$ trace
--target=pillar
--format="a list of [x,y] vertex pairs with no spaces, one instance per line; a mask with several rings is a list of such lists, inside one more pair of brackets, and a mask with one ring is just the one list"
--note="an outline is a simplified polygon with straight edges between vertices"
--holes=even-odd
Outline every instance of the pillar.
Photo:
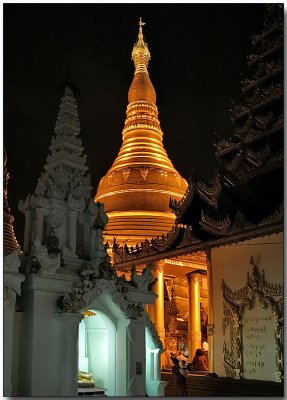
[[60,316],[63,328],[62,332],[61,361],[61,373],[60,370],[62,384],[61,387],[61,392],[60,396],[68,396],[74,397],[78,395],[78,380],[77,376],[78,372],[78,342],[79,324],[83,318],[83,314],[77,313],[62,313]]
[[131,397],[141,396],[145,396],[146,392],[146,358],[145,335],[145,325],[143,320],[138,319],[136,320],[131,320],[127,328],[127,364],[127,396],[133,396]]
[[213,303],[213,284],[212,269],[211,254],[211,250],[206,251],[207,269],[207,278],[208,300],[208,316],[207,335],[207,339],[209,348],[208,353],[208,367],[210,372],[214,372],[214,350],[213,352],[214,344],[214,335],[213,337],[214,330],[214,326]]
[[36,208],[36,215],[37,223],[36,221],[37,226],[36,231],[36,237],[35,237],[31,240],[34,241],[37,237],[42,244],[43,236],[43,210],[40,208]]
[[[165,263],[164,260],[155,261],[154,274],[157,279],[157,281],[154,287],[154,292],[158,295],[154,303],[154,323],[159,337],[162,342],[163,346],[165,346],[165,334],[164,311],[164,267]],[[161,356],[161,366],[163,360]]]
[[70,210],[69,213],[69,247],[75,254],[76,252],[76,239],[77,221],[77,214],[79,214],[75,211]]
[[[4,258],[4,276],[3,320],[3,338],[4,342],[3,353],[3,392],[5,397],[18,396],[17,390],[18,384],[17,380],[19,349],[19,335],[20,329],[19,318],[16,318],[16,314],[21,314],[16,312],[16,300],[17,294],[21,296],[21,284],[25,279],[25,275],[19,274],[17,270],[20,264],[20,259],[16,260],[13,265],[6,263],[8,258],[14,256],[11,254]],[[11,268],[11,271],[7,272],[7,268]]]
[[84,315],[77,313],[68,313],[60,312],[56,304],[61,294],[65,292],[67,287],[63,281],[57,279],[57,285],[55,278],[41,275],[28,274],[22,287],[23,311],[22,331],[19,361],[19,390],[18,396],[29,397],[51,397],[60,396],[75,397],[78,393],[77,382],[78,360],[78,337],[79,323]]
[[188,283],[188,311],[189,315],[188,320],[188,346],[189,358],[191,361],[195,354],[197,348],[201,348],[201,331],[200,308],[200,294],[201,274],[197,271],[186,274]]
[[25,222],[24,241],[24,253],[26,252],[27,254],[30,250],[31,236],[31,226],[32,228],[31,214],[30,209],[29,211],[25,211]]
[[155,262],[154,270],[157,281],[154,287],[154,291],[157,295],[154,305],[154,323],[156,327],[157,332],[164,346],[165,339],[165,335],[164,312],[164,264],[166,263],[162,260]]
[[66,236],[67,234],[67,215],[65,212],[62,222],[57,229],[56,231],[55,229],[55,233],[58,238],[59,242],[59,248],[62,249],[63,247],[67,247],[67,240]]
[[3,309],[4,313],[3,336],[4,340],[3,365],[4,366],[3,373],[4,377],[3,388],[3,392],[5,397],[9,397],[16,393],[13,393],[12,377],[13,367],[13,349],[14,345],[13,340],[14,331],[13,333],[14,323],[15,305],[16,297],[16,293],[11,289],[6,289],[7,293],[9,290],[9,294],[3,301],[4,305]]
[[155,323],[154,312],[154,304],[146,304],[146,312],[148,313],[150,320],[154,323]]
[[83,235],[84,233],[83,247],[85,257],[90,255],[90,226],[92,226],[92,219],[89,219],[88,222],[84,222]]

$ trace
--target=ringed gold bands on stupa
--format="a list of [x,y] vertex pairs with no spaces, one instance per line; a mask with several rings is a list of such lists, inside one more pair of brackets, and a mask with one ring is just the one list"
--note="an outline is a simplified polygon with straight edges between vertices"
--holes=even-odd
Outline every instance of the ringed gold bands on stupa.
[[150,79],[147,67],[150,59],[150,53],[147,44],[144,40],[142,29],[144,24],[140,18],[138,37],[132,52],[132,58],[135,68],[134,77],[128,92],[128,103],[124,128],[122,132],[123,141],[119,152],[112,166],[107,173],[101,180],[94,200],[103,202],[109,219],[104,235],[106,240],[111,243],[114,237],[119,244],[133,246],[141,241],[165,234],[172,229],[175,217],[169,208],[169,198],[178,200],[185,194],[187,183],[176,170],[169,158],[163,145],[163,134],[160,125],[156,103],[156,92]]

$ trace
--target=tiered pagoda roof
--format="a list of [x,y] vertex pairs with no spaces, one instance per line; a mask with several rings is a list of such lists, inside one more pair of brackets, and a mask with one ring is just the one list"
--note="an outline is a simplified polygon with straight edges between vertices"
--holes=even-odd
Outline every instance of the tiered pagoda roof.
[[283,97],[284,93],[283,76],[283,53],[284,35],[283,4],[272,4],[267,6],[264,29],[259,35],[254,35],[252,39],[253,53],[247,57],[252,77],[242,80],[242,90],[244,97],[242,104],[233,104],[231,111],[231,117],[234,127],[232,140],[218,139],[215,145],[215,154],[219,162],[232,176],[234,182],[244,180],[246,175],[250,178],[263,172],[277,169],[283,159]]
[[245,79],[242,83],[242,91],[244,95],[244,104],[234,105],[231,111],[231,117],[234,126],[231,140],[218,140],[215,144],[215,154],[219,163],[219,172],[209,183],[205,183],[194,174],[184,198],[180,202],[172,201],[170,204],[177,216],[176,223],[191,226],[193,234],[202,240],[208,239],[214,235],[226,235],[247,227],[251,228],[262,224],[274,218],[282,218],[283,194],[283,57],[283,6],[279,4],[267,5],[267,10],[263,33],[252,38],[253,54],[248,57],[248,64],[251,70],[251,78]]
[[80,132],[80,125],[76,100],[74,93],[74,88],[70,81],[66,81],[64,87],[64,95],[62,96],[58,115],[55,128],[55,135],[53,138],[49,149],[50,153],[47,158],[47,162],[44,167],[46,171],[39,180],[34,194],[60,200],[65,200],[69,198],[70,201],[89,197],[91,187],[89,174],[87,174],[88,168],[86,164],[86,157],[82,143],[82,139],[78,136]]

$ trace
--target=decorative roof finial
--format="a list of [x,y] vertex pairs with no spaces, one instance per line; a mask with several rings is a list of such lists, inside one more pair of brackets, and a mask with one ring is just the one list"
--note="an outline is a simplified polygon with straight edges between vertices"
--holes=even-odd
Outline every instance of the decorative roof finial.
[[139,25],[140,29],[141,32],[142,30],[142,25],[143,27],[146,23],[142,21],[142,18],[140,17]]
[[146,22],[143,22],[141,17],[140,16],[139,25],[139,32],[137,41],[134,46],[132,53],[132,57],[136,69],[135,73],[139,72],[143,72],[148,73],[147,71],[147,67],[150,57],[150,53],[148,49],[148,47],[144,40],[142,30],[142,26],[144,26]]

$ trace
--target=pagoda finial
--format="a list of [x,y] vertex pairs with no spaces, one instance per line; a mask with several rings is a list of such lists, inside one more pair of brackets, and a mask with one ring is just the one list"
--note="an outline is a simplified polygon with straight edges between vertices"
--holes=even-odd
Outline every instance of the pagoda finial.
[[140,16],[139,25],[139,32],[137,41],[134,46],[133,49],[132,54],[132,58],[134,62],[135,68],[135,73],[142,72],[148,73],[147,70],[147,66],[150,59],[150,52],[149,52],[147,43],[145,43],[142,31],[142,27],[146,24],[143,22],[141,17]]
[[139,30],[141,34],[142,32],[142,25],[143,27],[146,23],[142,21],[142,19],[140,16],[139,26]]
[[139,25],[139,31],[138,40],[140,39],[142,40],[144,45],[147,45],[144,42],[142,28],[146,23],[142,21],[142,19],[140,16]]

